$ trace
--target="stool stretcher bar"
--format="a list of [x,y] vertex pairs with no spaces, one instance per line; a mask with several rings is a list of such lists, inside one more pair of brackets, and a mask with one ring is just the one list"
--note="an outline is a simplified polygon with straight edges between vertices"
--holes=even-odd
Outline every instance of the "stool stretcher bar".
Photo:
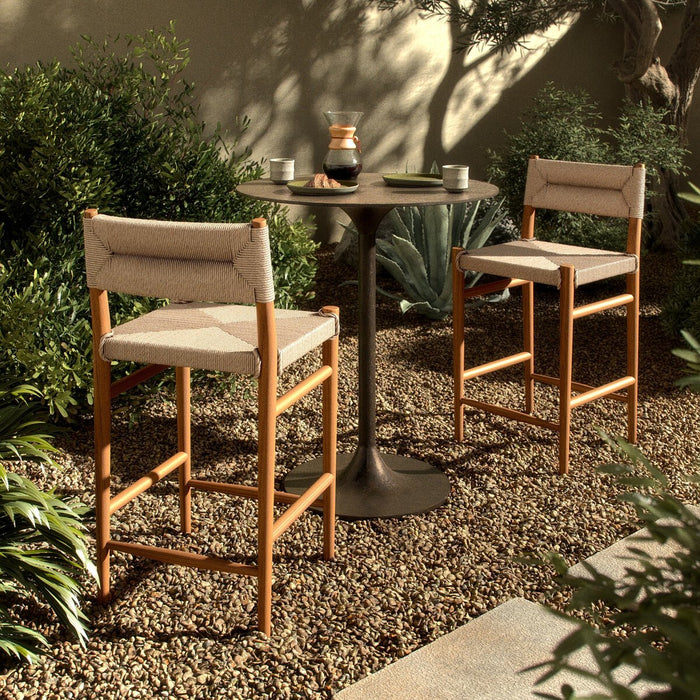
[[300,399],[321,384],[332,375],[332,367],[325,365],[319,369],[298,384],[288,392],[277,399],[276,404],[275,415],[278,416],[285,411]]
[[170,368],[168,365],[151,364],[140,368],[134,371],[128,375],[112,383],[110,387],[110,399],[114,398],[156,375]]
[[[541,383],[553,385],[558,387],[561,383],[559,378],[541,374],[533,374],[533,379]],[[577,382],[572,382],[571,384],[572,390],[584,393],[598,388],[590,385]],[[613,393],[607,394],[607,398],[622,402],[628,402],[628,396],[623,394]]]
[[498,405],[476,400],[466,398],[462,398],[461,403],[468,406],[486,411],[508,418],[553,430],[559,430],[559,423],[545,420],[531,414],[525,413]]
[[114,540],[110,540],[106,545],[110,550],[117,551],[147,558],[158,561],[208,570],[254,576],[258,576],[258,567],[235,563],[222,558],[203,555],[186,551],[145,545]]
[[617,296],[608,298],[592,303],[579,306],[573,309],[572,316],[574,320],[593,314],[613,308],[629,304],[635,301],[633,294],[622,294]]
[[315,503],[319,495],[326,491],[335,480],[335,475],[328,473],[323,473],[297,500],[294,504],[289,507],[273,524],[272,538],[274,542],[287,530],[289,526],[299,518],[301,514]]
[[[196,479],[191,479],[188,483],[191,488],[209,492],[216,492],[245,498],[258,499],[258,488],[253,486],[249,486],[219,482],[214,482]],[[274,491],[274,501],[277,503],[284,503],[291,504],[295,502],[300,498],[300,494],[296,494],[279,491]],[[311,505],[315,507],[320,507],[323,503],[322,499],[319,499]]]
[[528,280],[513,278],[504,278],[493,281],[470,287],[464,288],[464,299],[492,294],[503,290],[507,288],[511,288],[528,284]]
[[463,372],[463,380],[467,380],[528,361],[532,358],[531,352],[522,352],[471,368]]
[[571,397],[571,407],[573,408],[616,392],[619,390],[635,384],[636,380],[631,376],[626,376],[578,395]]
[[184,452],[178,452],[173,455],[144,476],[139,479],[110,499],[109,506],[109,514],[111,515],[132,500],[165,477],[187,461],[190,456]]

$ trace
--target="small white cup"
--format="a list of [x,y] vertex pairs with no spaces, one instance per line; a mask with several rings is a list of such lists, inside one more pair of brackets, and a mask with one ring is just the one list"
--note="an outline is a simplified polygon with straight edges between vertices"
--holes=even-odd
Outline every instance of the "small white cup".
[[443,187],[450,192],[460,192],[469,188],[469,167],[464,165],[450,164],[442,166]]
[[270,158],[270,179],[277,184],[285,184],[294,179],[294,171],[295,161],[291,158]]

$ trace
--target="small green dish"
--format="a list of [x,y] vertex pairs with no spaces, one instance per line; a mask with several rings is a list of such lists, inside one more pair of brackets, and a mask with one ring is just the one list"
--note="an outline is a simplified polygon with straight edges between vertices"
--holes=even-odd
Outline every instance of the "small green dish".
[[428,173],[395,173],[391,174],[386,174],[382,176],[385,184],[396,187],[434,187],[443,185],[441,175]]

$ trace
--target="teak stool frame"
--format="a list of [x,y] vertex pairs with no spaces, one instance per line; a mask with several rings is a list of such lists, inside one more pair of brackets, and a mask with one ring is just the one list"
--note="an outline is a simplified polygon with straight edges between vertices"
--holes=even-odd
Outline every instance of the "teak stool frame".
[[[644,199],[644,166],[615,166],[542,160],[533,155],[528,165],[528,179],[520,240],[533,243],[529,252],[524,245],[503,244],[472,251],[456,248],[452,251],[453,274],[453,358],[455,439],[464,440],[464,405],[555,431],[559,433],[559,473],[566,474],[569,468],[571,409],[604,397],[627,403],[628,440],[634,443],[637,439],[639,308],[639,262]],[[523,321],[523,351],[465,370],[465,300],[515,287],[522,287]],[[572,381],[573,320],[621,306],[626,308],[626,376],[597,387]],[[537,208],[560,210],[628,218],[626,253],[610,254],[610,261],[600,257],[607,251],[544,243],[541,250],[535,249],[535,216]],[[559,377],[535,373],[534,320],[534,282],[559,285],[560,323]],[[464,381],[523,363],[524,367],[524,411],[464,397]],[[634,268],[625,273],[626,293],[574,307],[576,285],[623,274],[615,269],[602,269],[611,263]],[[534,415],[534,381],[556,386],[559,390],[559,421],[549,421]],[[465,288],[465,270],[497,275],[500,279]],[[595,183],[595,176],[601,169],[610,173],[613,180],[623,179],[625,184]],[[541,269],[542,260],[551,266],[544,274]],[[580,271],[590,274],[582,280],[578,279]],[[519,272],[517,276],[508,276],[508,269]],[[633,257],[634,263],[624,261],[625,256]],[[586,268],[586,256],[592,263]]]
[[[190,391],[190,367],[176,366],[177,452],[113,497],[110,490],[111,400],[166,369],[168,365],[150,364],[115,382],[111,381],[110,362],[102,358],[101,341],[112,331],[107,290],[90,287],[93,338],[97,569],[99,574],[98,600],[106,603],[110,598],[110,552],[118,551],[159,561],[203,569],[258,577],[258,624],[260,631],[269,635],[271,631],[272,562],[273,544],[311,505],[323,510],[323,557],[328,560],[334,558],[336,444],[337,434],[338,334],[322,343],[322,366],[282,396],[277,397],[278,355],[274,301],[256,302],[257,345],[260,356],[260,373],[258,379],[258,487],[195,479],[191,474]],[[178,470],[181,531],[192,533],[191,499],[192,489],[258,499],[258,565],[249,565],[181,550],[158,547],[112,539],[110,533],[110,518],[121,508],[175,470]],[[323,474],[301,495],[274,491],[275,425],[278,416],[319,385],[322,385],[323,419]],[[275,520],[273,509],[275,502],[289,504],[285,512]],[[321,314],[338,317],[339,310],[334,305],[322,308]],[[251,222],[250,229],[267,229],[266,220],[259,218]],[[97,209],[88,209],[83,216],[87,221],[98,215]]]

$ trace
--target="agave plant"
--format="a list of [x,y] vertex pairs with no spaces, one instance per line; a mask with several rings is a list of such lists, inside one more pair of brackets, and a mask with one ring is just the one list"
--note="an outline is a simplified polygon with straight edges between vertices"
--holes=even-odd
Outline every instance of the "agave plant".
[[[86,509],[82,504],[62,500],[53,491],[43,492],[29,479],[9,471],[0,463],[0,653],[33,662],[49,643],[40,632],[14,621],[8,606],[8,598],[32,595],[49,605],[63,625],[75,633],[81,643],[86,641],[86,618],[80,607],[81,586],[77,575],[86,570],[95,578],[96,570],[89,558],[87,540],[82,522]],[[0,388],[0,460],[21,460],[25,458],[56,464],[49,454],[57,450],[49,441],[53,432],[52,427],[43,421],[41,404],[34,399],[41,394],[32,386],[5,382]]]
[[[451,249],[456,246],[471,249],[483,247],[505,216],[501,200],[493,203],[481,218],[477,218],[481,202],[439,206],[407,207],[392,210],[388,216],[393,232],[390,238],[377,238],[377,258],[383,266],[401,285],[408,298],[400,299],[399,305],[403,314],[412,309],[432,319],[441,319],[452,312]],[[476,283],[481,273],[473,273],[465,281],[470,286]]]
[[[401,311],[405,313],[412,309],[432,319],[441,319],[452,312],[451,249],[456,246],[471,249],[480,248],[488,241],[504,219],[503,199],[492,203],[482,217],[478,217],[481,202],[447,205],[402,207],[392,210],[381,224],[377,236],[377,259],[402,287],[406,298],[392,294],[378,287],[378,292],[398,300]],[[343,226],[345,231],[335,253],[336,260],[345,259],[352,263],[358,234],[353,224]],[[479,279],[480,273],[470,273],[465,282],[471,287]],[[491,300],[507,296],[507,292]]]
[[691,188],[692,192],[680,192],[678,196],[694,204],[700,205],[700,188],[692,183],[688,182],[689,187]]

